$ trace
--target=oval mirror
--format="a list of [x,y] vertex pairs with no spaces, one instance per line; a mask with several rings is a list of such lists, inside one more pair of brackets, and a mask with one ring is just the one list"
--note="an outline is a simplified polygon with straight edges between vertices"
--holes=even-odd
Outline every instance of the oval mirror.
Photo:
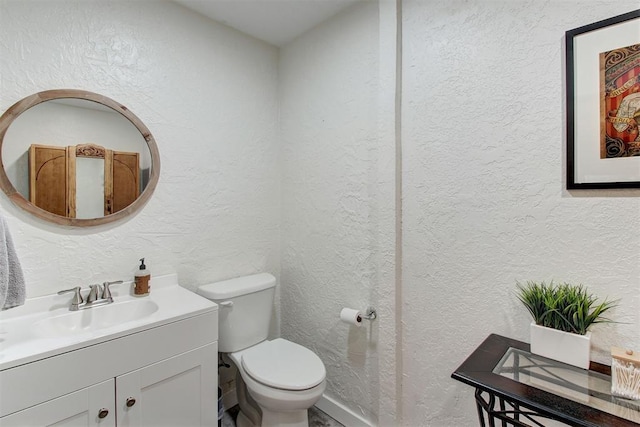
[[160,168],[159,153],[155,141],[147,127],[126,107],[107,97],[87,91],[66,89],[45,91],[26,97],[9,108],[0,118],[0,186],[15,205],[40,218],[56,224],[82,227],[109,223],[134,213],[148,201],[157,184]]

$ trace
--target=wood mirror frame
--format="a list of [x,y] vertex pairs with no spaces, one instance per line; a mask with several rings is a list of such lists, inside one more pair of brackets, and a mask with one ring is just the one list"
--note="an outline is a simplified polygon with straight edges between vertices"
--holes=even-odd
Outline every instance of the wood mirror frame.
[[[152,135],[144,123],[123,105],[105,96],[83,90],[67,89],[41,91],[19,101],[9,108],[0,118],[0,186],[4,192],[15,205],[35,216],[51,223],[64,226],[85,227],[105,224],[117,221],[134,213],[142,208],[150,198],[158,182],[160,169],[160,161],[158,148]],[[58,99],[68,99],[68,98],[92,101],[110,108],[120,114],[136,127],[146,142],[151,156],[151,170],[148,183],[138,198],[127,207],[115,213],[101,217],[88,219],[76,218],[70,218],[54,214],[38,207],[31,203],[17,191],[6,172],[2,156],[2,150],[6,133],[10,125],[23,113],[29,109],[43,102]]]

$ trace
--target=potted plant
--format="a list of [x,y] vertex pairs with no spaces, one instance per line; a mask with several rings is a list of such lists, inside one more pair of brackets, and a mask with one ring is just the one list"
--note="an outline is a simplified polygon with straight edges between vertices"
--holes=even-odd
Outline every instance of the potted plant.
[[608,318],[603,317],[604,313],[616,306],[617,302],[608,300],[598,303],[598,298],[589,293],[585,287],[581,285],[545,283],[528,282],[524,285],[517,283],[519,300],[523,303],[534,319],[531,324],[531,352],[546,357],[586,369],[590,366],[590,327],[596,323],[611,322]]

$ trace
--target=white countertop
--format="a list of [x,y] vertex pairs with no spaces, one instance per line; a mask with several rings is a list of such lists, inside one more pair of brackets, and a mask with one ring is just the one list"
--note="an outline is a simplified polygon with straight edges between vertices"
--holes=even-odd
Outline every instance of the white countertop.
[[[99,343],[212,311],[218,310],[216,304],[180,286],[175,274],[151,278],[149,296],[138,297],[131,294],[131,282],[111,286],[114,303],[73,312],[69,311],[72,294],[57,295],[57,294],[28,299],[24,305],[0,312],[0,371],[38,360]],[[91,317],[92,311],[113,309],[117,303],[120,307],[139,306],[153,307],[157,306],[157,310],[139,319],[127,320],[103,327],[76,328],[68,333],[57,332],[48,337],[48,329],[41,325],[47,325],[48,320],[71,313],[75,316]],[[135,300],[148,301],[138,305]],[[88,292],[83,289],[83,296]]]

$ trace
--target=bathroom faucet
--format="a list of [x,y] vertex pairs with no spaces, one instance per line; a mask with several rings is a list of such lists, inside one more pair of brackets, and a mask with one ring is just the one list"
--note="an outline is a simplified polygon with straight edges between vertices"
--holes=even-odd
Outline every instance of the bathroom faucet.
[[110,285],[123,283],[123,281],[121,280],[116,280],[118,281],[103,282],[103,292],[101,298],[104,299],[108,300],[109,302],[113,302],[113,298],[110,289]]
[[74,292],[74,295],[71,302],[70,310],[73,311],[77,311],[79,306],[79,305],[83,303],[83,299],[81,293],[80,294],[81,288],[79,287],[80,286],[65,290],[58,291],[58,295],[66,294],[64,293]]
[[98,300],[99,299],[100,289],[100,285],[98,284],[93,284],[95,285],[90,285],[90,291],[87,297],[86,302],[87,304],[92,303]]
[[90,289],[85,302],[81,293],[81,287],[76,287],[69,289],[59,291],[58,294],[60,295],[73,292],[74,293],[69,310],[71,311],[75,311],[79,310],[107,304],[114,302],[110,289],[110,285],[123,283],[122,279],[117,281],[104,282],[102,286],[98,284],[90,285]]

